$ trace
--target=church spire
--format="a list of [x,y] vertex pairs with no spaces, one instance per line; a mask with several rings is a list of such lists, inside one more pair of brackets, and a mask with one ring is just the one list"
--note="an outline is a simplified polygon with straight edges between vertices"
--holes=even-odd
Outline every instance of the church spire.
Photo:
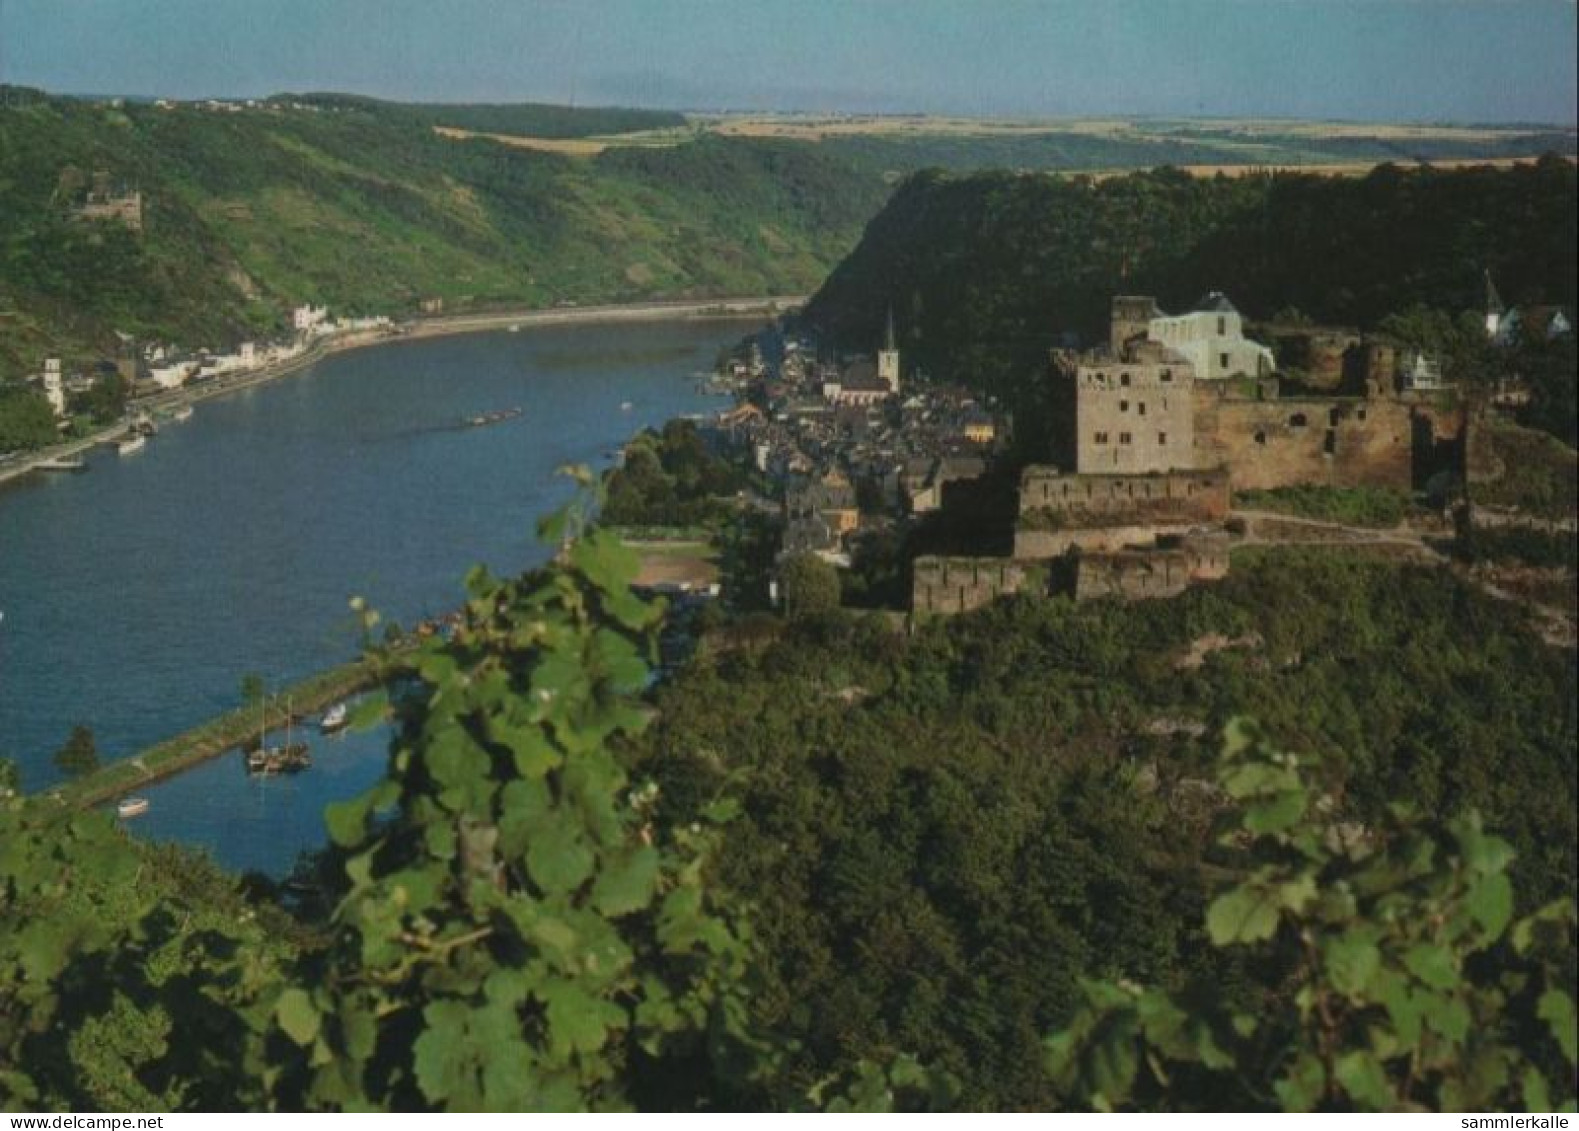
[[1505,313],[1505,308],[1494,284],[1488,267],[1484,272],[1486,299],[1486,311],[1488,315],[1493,314],[1500,315]]
[[892,306],[890,305],[887,312],[884,346],[878,351],[878,376],[888,387],[891,394],[898,394],[900,389],[900,357],[896,341]]

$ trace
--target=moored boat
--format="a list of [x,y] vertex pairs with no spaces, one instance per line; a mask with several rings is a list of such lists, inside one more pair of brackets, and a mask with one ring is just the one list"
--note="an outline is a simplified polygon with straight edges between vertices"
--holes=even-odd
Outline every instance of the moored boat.
[[146,436],[141,433],[131,433],[116,443],[118,455],[128,455],[140,451],[146,444]]
[[283,773],[296,773],[311,767],[311,760],[308,745],[302,742],[292,743],[291,738],[292,715],[288,700],[286,714],[286,733],[284,745],[267,746],[266,700],[260,700],[260,729],[258,743],[255,747],[243,750],[245,768],[250,775],[271,776]]
[[146,797],[132,796],[121,799],[116,806],[117,816],[123,819],[128,819],[142,814],[148,811],[151,803]]
[[464,419],[464,424],[471,427],[479,427],[498,423],[519,417],[525,411],[519,407],[512,407],[506,409],[496,410],[468,417]]
[[34,470],[61,472],[78,472],[86,470],[86,464],[83,459],[75,457],[64,457],[41,460],[33,464]]
[[190,404],[182,404],[171,413],[170,419],[177,422],[185,421],[191,418],[194,412],[194,407]]
[[328,734],[334,733],[346,727],[349,721],[348,706],[343,702],[339,702],[330,707],[323,716],[320,722],[321,733]]

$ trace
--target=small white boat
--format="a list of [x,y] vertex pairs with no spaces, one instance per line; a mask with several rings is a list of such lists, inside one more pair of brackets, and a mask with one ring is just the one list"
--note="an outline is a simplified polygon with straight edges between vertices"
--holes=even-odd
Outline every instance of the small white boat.
[[86,463],[80,458],[72,458],[63,457],[41,460],[33,465],[36,470],[45,471],[68,472],[79,472],[86,469]]
[[320,729],[322,733],[327,734],[333,733],[346,727],[349,721],[348,708],[344,701],[333,705],[325,713],[320,722]]
[[620,406],[621,410],[627,412],[633,410],[633,403],[629,401],[623,401]]
[[117,803],[116,810],[118,817],[126,819],[138,816],[148,811],[151,802],[145,797],[131,796],[122,799]]
[[127,436],[117,443],[117,452],[121,455],[129,455],[141,450],[146,446],[146,438],[141,432]]
[[194,412],[192,404],[183,404],[174,410],[171,414],[170,419],[177,422],[185,421],[191,418]]
[[508,328],[509,333],[518,333],[522,327],[517,323],[513,323]]

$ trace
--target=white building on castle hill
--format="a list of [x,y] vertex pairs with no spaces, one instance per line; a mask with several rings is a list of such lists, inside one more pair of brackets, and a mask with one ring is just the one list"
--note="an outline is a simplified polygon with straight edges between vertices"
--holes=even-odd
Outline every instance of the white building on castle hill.
[[1188,358],[1196,380],[1219,380],[1235,376],[1258,377],[1271,373],[1275,368],[1274,356],[1270,348],[1244,337],[1241,314],[1221,292],[1210,292],[1187,313],[1172,316],[1159,314],[1147,323],[1147,338],[1174,350]]

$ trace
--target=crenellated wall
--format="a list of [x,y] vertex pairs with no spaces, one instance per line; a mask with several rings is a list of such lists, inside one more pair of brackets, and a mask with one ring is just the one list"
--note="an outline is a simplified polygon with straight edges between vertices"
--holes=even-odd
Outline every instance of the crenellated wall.
[[1045,574],[1032,564],[1004,558],[970,558],[923,556],[913,562],[912,610],[917,613],[959,613],[982,607],[1001,597],[1024,591],[1039,591],[1045,588]]

